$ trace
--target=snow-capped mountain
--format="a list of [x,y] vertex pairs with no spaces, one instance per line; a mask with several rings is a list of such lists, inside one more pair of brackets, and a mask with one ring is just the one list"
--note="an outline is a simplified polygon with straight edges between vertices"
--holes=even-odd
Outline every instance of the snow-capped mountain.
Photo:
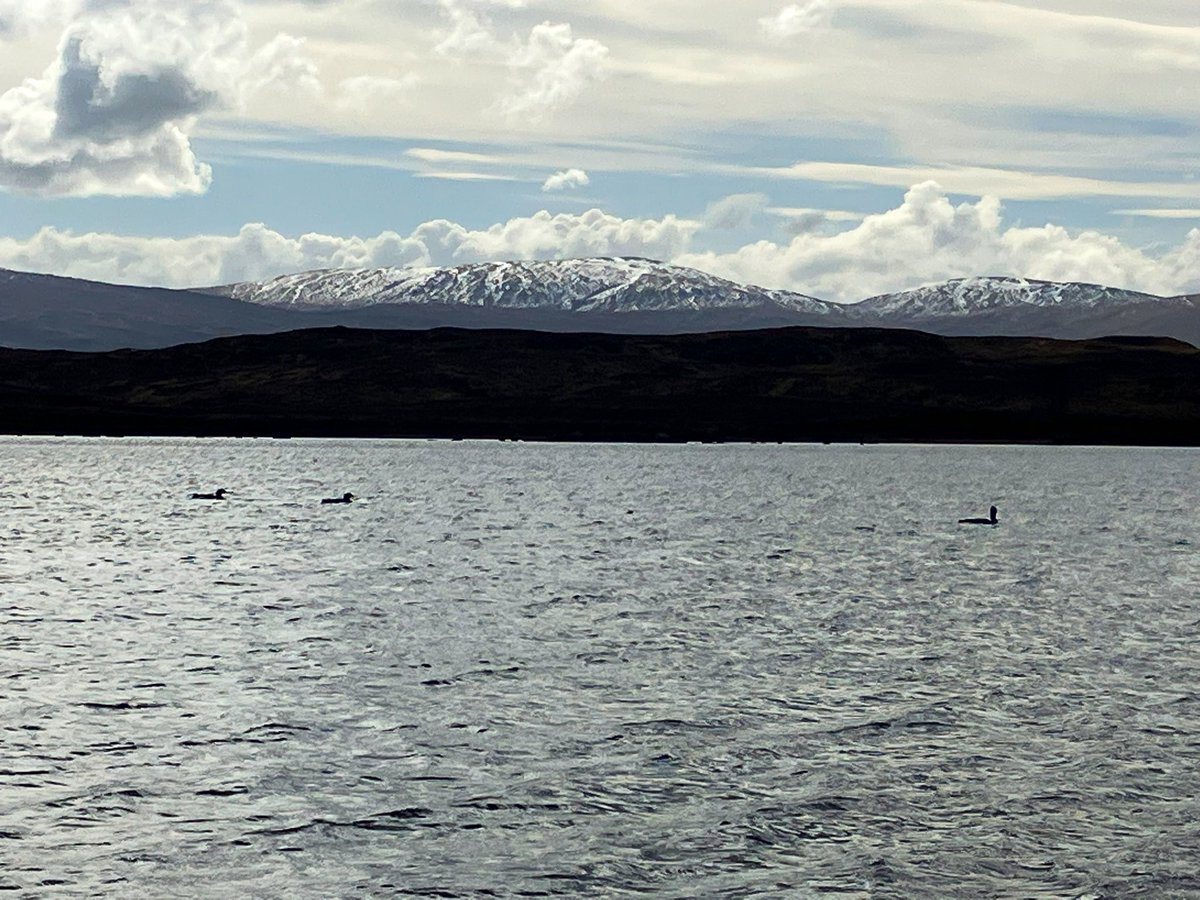
[[461,306],[521,310],[551,310],[586,314],[601,313],[610,314],[763,310],[811,315],[838,315],[839,306],[798,293],[745,286],[692,269],[639,258],[587,258],[550,261],[480,263],[446,268],[392,268],[349,270],[322,270],[281,277],[258,283],[244,283],[208,289],[212,292],[266,306],[308,310],[353,309],[379,305]]
[[1167,335],[1200,344],[1200,308],[1194,299],[1160,297],[1093,284],[1048,282],[1007,277],[971,277],[875,297],[853,304],[833,304],[799,293],[746,286],[692,269],[639,258],[592,258],[555,261],[482,263],[445,268],[397,268],[317,271],[285,276],[260,283],[237,284],[208,290],[261,306],[337,316],[346,323],[378,327],[426,328],[441,325],[662,333],[800,325],[910,328],[951,335],[1026,335],[1073,339],[1114,335]]
[[1152,295],[1086,283],[1060,283],[1005,277],[972,277],[952,280],[911,290],[872,297],[850,307],[855,315],[915,320],[934,318],[972,316],[987,312],[1027,308],[1085,310],[1111,308],[1118,304],[1136,304],[1150,301],[1159,302],[1164,299]]
[[742,285],[687,268],[633,258],[602,258],[541,262],[509,262],[422,269],[326,270],[219,288],[185,291],[132,287],[0,270],[0,346],[84,350],[163,347],[228,335],[266,333],[339,325],[362,328],[423,330],[441,327],[530,329],[543,331],[669,334],[799,326],[906,328],[947,335],[1002,335],[1078,339],[1116,335],[1169,336],[1200,346],[1200,296],[1164,298],[1089,284],[1064,284],[1008,278],[968,278],[881,296],[850,305],[828,303],[803,294]]
[[1060,283],[1001,277],[979,277],[953,280],[902,292],[874,297],[845,308],[851,324],[917,329],[947,335],[1037,336],[1066,339],[1083,339],[1117,335],[1170,336],[1200,346],[1200,305],[1194,297],[1163,297],[1088,283]]

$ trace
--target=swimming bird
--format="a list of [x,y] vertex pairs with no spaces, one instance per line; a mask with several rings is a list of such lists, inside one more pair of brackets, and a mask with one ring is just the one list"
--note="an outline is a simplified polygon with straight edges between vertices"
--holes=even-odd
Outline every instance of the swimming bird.
[[341,498],[325,498],[320,502],[323,504],[347,504],[352,502],[357,497],[349,492],[345,492]]
[[221,488],[212,493],[192,493],[190,499],[197,500],[226,500],[225,494],[229,493],[227,489]]
[[984,525],[989,525],[994,526],[998,525],[998,520],[997,515],[998,511],[996,506],[990,507],[990,518],[964,518],[959,520],[959,524]]

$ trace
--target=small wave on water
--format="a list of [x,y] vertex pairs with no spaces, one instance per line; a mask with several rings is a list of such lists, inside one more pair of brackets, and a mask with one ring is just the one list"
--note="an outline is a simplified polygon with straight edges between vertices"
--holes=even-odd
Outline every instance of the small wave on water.
[[[11,896],[820,896],[1200,896],[1200,620],[1195,491],[1200,458],[1194,451],[918,447],[574,446],[401,442],[5,439],[0,444],[5,473],[22,491],[8,493],[0,547],[0,891]],[[1002,526],[966,532],[955,525],[961,509],[1003,508]],[[234,491],[223,504],[189,504],[191,490],[220,483]],[[349,489],[364,500],[330,511],[319,499]]]

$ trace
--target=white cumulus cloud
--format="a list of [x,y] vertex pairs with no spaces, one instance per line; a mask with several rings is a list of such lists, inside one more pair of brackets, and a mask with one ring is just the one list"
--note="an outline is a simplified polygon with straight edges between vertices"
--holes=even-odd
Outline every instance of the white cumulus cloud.
[[552,192],[568,190],[590,185],[590,178],[586,172],[577,168],[572,168],[564,171],[560,171],[549,176],[545,181],[542,188],[543,192]]
[[813,31],[828,25],[832,18],[833,12],[833,0],[808,0],[808,2],[790,4],[773,16],[763,18],[759,20],[760,28],[767,37],[776,40],[782,40]]
[[488,8],[516,10],[526,7],[526,0],[437,0],[449,27],[433,50],[435,54],[465,63],[505,64],[510,72],[508,88],[492,107],[510,119],[538,121],[555,111],[572,104],[588,86],[604,77],[610,49],[598,40],[575,37],[571,24],[546,21],[533,27],[526,39],[515,33],[506,38],[500,36],[487,13]]
[[256,54],[248,46],[248,30],[237,5],[229,0],[87,0],[76,7],[60,40],[57,58],[40,77],[30,78],[0,95],[0,187],[50,195],[89,195],[98,194],[164,196],[205,191],[212,173],[193,153],[189,137],[199,117],[212,111],[238,107],[250,92],[275,84],[320,90],[312,66],[303,59],[300,42],[281,35]]
[[457,3],[442,1],[443,10],[450,23],[450,28],[444,37],[434,48],[434,52],[439,55],[454,58],[463,58],[479,52],[486,52],[495,49],[497,42],[488,25],[481,15],[471,8],[461,6]]
[[489,18],[484,11],[488,8],[519,9],[526,7],[526,0],[437,0],[450,26],[440,42],[433,48],[436,54],[451,58],[462,59],[482,53],[491,53],[501,48],[502,43],[495,35]]
[[731,252],[693,252],[681,255],[676,261],[727,277],[774,287],[799,290],[832,300],[847,301],[956,277],[995,274],[1050,280],[1093,282],[1162,295],[1200,290],[1200,271],[1194,267],[1200,254],[1200,229],[1191,232],[1180,245],[1156,257],[1124,244],[1118,238],[1093,231],[1074,233],[1053,224],[1037,227],[1005,227],[1000,200],[992,196],[954,206],[938,184],[928,181],[909,190],[898,208],[864,218],[858,226],[834,234],[808,229],[789,242],[758,241]]
[[305,39],[286,34],[279,34],[249,57],[243,66],[233,93],[239,105],[246,102],[260,92],[276,92],[281,95],[303,94],[318,100],[324,95],[319,66],[307,53]]
[[532,29],[528,42],[518,47],[510,56],[508,62],[513,74],[513,89],[500,100],[499,107],[508,117],[537,120],[558,109],[570,104],[591,84],[604,77],[609,51],[605,45],[595,40],[574,37],[571,25],[544,22]]
[[0,40],[22,34],[26,31],[53,22],[64,19],[77,9],[81,0],[0,0]]

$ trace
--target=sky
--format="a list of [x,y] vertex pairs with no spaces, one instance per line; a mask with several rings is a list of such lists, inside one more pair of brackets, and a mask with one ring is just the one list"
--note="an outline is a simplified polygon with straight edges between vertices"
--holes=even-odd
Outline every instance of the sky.
[[0,267],[136,284],[201,287],[326,267],[453,265],[490,260],[633,254],[687,265],[736,280],[845,302],[954,277],[996,275],[1097,283],[1167,295],[1200,292],[1200,23],[1191,0],[348,0],[0,0]]

